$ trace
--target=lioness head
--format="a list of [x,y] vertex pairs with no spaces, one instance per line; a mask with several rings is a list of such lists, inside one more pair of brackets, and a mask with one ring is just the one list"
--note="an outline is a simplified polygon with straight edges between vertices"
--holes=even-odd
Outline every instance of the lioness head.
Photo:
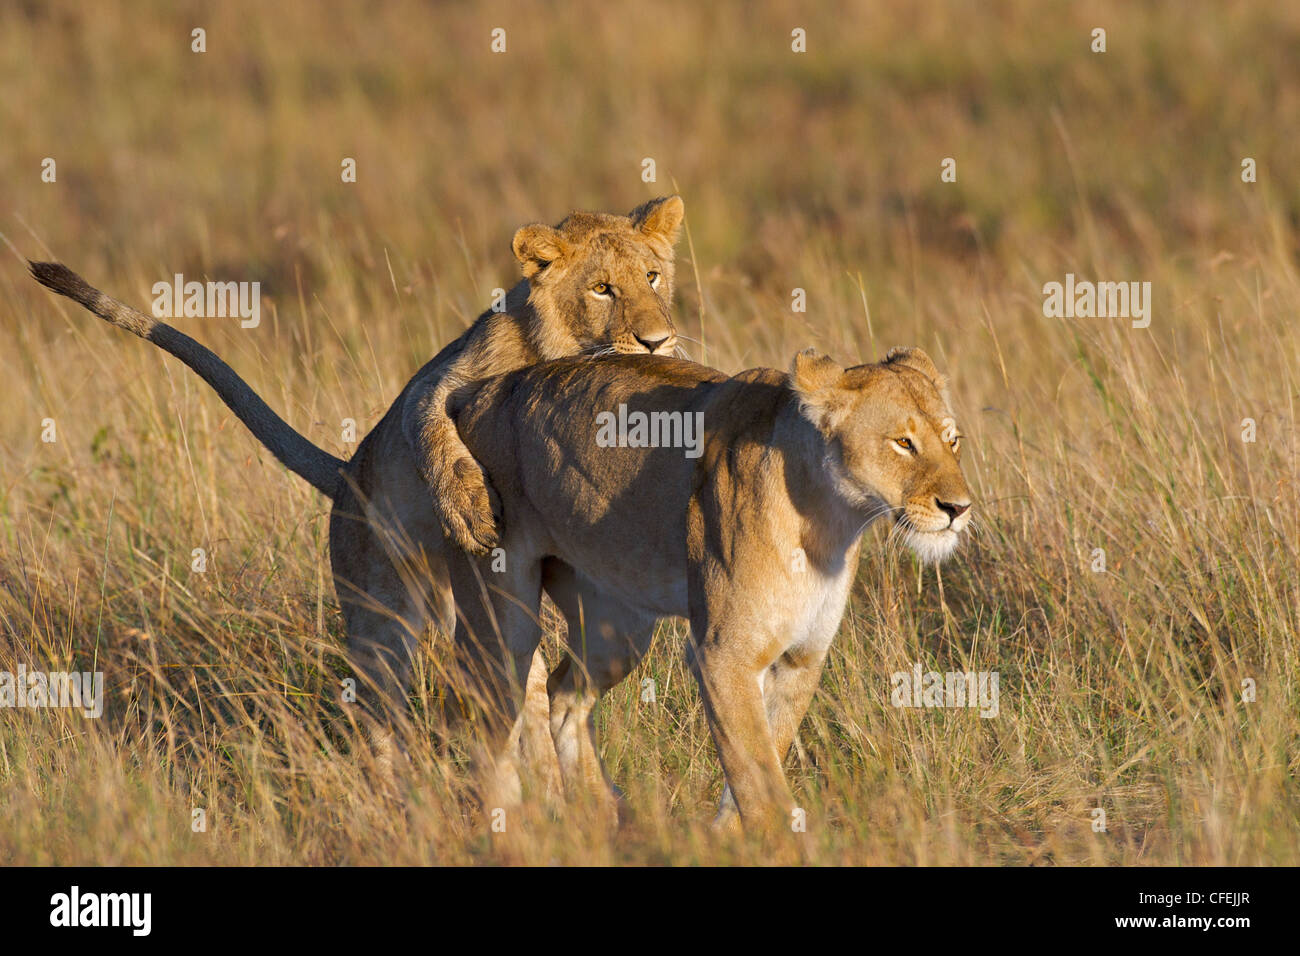
[[892,513],[907,543],[923,561],[939,562],[953,552],[971,518],[971,495],[960,468],[961,436],[949,406],[946,381],[922,350],[894,348],[882,363],[845,369],[828,357],[809,350],[795,356],[790,377],[804,414],[828,440],[833,450],[827,461],[837,487],[845,498],[869,514]]
[[530,285],[529,302],[541,320],[534,333],[538,349],[546,359],[609,349],[621,353],[673,354],[678,341],[670,315],[674,274],[673,250],[684,215],[684,202],[676,195],[651,200],[624,216],[574,211],[555,227],[535,223],[519,228],[511,246]]

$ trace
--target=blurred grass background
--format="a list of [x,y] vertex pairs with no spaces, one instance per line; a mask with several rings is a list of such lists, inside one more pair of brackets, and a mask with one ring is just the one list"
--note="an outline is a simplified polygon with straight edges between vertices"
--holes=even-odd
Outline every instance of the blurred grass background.
[[[508,243],[516,226],[583,208],[625,211],[652,195],[681,192],[691,235],[679,245],[677,325],[723,370],[785,363],[811,344],[847,360],[879,358],[891,344],[922,345],[951,376],[982,528],[937,579],[871,533],[859,583],[790,768],[812,829],[810,858],[820,863],[1300,863],[1297,437],[1300,8],[1262,3],[770,3],[620,5],[580,0],[571,4],[15,3],[0,7],[0,231],[26,256],[60,258],[114,296],[147,308],[153,282],[171,277],[262,282],[262,327],[215,319],[176,322],[227,359],[293,425],[338,455],[342,418],[370,427],[413,372],[517,278]],[[0,272],[0,667],[104,669],[109,711],[98,723],[65,713],[0,710],[0,860],[7,863],[770,862],[790,850],[708,835],[722,778],[694,688],[680,664],[681,624],[666,625],[642,671],[601,708],[604,753],[635,814],[616,840],[574,816],[524,820],[506,839],[487,833],[468,796],[462,753],[437,716],[443,648],[430,646],[409,735],[414,778],[396,791],[378,778],[336,703],[342,628],[328,579],[323,501],[267,455],[198,379],[172,359],[41,290],[8,255]],[[888,675],[920,660],[927,670],[998,670],[1002,715],[890,708]],[[1122,319],[1044,319],[1041,288],[1066,274],[1153,283],[1153,324],[1137,331]],[[657,704],[639,703],[641,677],[657,680]],[[191,832],[191,808],[208,809],[208,832]],[[189,571],[195,547],[211,554],[206,574]],[[342,158],[357,159],[358,182],[340,182]],[[807,314],[790,311],[792,289],[808,290]],[[943,158],[957,160],[957,183],[939,181]],[[57,160],[57,183],[40,182],[43,158]],[[42,419],[55,418],[58,442],[40,442]],[[207,53],[190,52],[193,28],[206,29]],[[1241,182],[1242,158],[1257,161],[1258,182]],[[791,52],[793,28],[807,30],[807,53]],[[1105,54],[1090,52],[1094,27],[1107,30]],[[490,52],[495,27],[506,29],[506,53]],[[656,160],[657,183],[640,180],[645,157]],[[1241,441],[1243,418],[1257,422],[1257,442]],[[1107,811],[1107,832],[1091,830],[1094,807]],[[1093,549],[1105,548],[1107,572],[1091,571]],[[1242,680],[1256,681],[1258,700],[1242,703]]]

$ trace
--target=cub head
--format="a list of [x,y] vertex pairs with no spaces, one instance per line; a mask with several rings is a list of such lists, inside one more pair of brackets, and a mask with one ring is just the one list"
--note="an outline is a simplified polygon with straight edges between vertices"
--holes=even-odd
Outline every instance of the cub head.
[[678,342],[670,314],[674,275],[674,250],[684,215],[684,202],[676,195],[651,200],[625,216],[574,211],[555,227],[535,223],[518,229],[511,245],[530,288],[529,301],[537,318],[533,342],[546,359],[582,353],[601,354],[608,352],[673,355]]
[[949,405],[946,382],[929,357],[919,349],[894,348],[882,363],[842,369],[835,361],[810,349],[794,358],[790,379],[803,415],[815,425],[830,447],[827,464],[838,493],[865,516],[892,513],[906,542],[923,561],[939,562],[952,553],[971,518],[971,495],[960,468],[961,437]]

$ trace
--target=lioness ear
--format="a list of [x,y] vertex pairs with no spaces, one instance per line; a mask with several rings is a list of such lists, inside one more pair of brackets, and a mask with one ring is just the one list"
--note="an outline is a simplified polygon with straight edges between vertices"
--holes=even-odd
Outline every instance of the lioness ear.
[[844,369],[830,357],[813,349],[807,349],[796,354],[791,364],[790,383],[799,399],[801,408],[806,416],[820,428],[826,429],[834,426],[849,403],[847,393],[837,388],[844,374]]
[[950,404],[948,394],[948,383],[946,377],[940,373],[928,354],[918,348],[893,347],[887,354],[884,364],[907,367],[924,375],[932,381],[946,405]]
[[790,376],[793,387],[801,393],[816,393],[832,386],[838,382],[844,371],[842,367],[830,357],[811,348],[797,353],[792,360]]
[[520,265],[524,278],[531,278],[544,268],[564,254],[565,244],[561,235],[555,228],[542,224],[532,224],[521,227],[515,234],[512,243],[512,250]]
[[649,237],[663,240],[671,248],[678,239],[684,215],[684,203],[680,196],[671,195],[651,200],[633,210],[629,215],[634,227]]

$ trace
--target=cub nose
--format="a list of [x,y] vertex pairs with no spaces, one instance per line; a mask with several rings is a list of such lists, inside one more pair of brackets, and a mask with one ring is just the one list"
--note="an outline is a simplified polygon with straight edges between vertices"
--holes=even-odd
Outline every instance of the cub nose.
[[648,353],[654,353],[666,343],[673,338],[672,333],[661,332],[643,335],[634,333],[634,337],[638,343],[642,345]]
[[970,507],[970,502],[962,503],[958,503],[946,502],[936,498],[936,504],[938,508],[949,516],[950,524],[967,511]]

